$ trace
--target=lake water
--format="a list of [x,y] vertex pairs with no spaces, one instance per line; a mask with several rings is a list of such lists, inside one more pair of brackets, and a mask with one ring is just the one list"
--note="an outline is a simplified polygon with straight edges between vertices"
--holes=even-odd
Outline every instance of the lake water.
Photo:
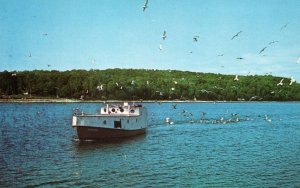
[[[177,107],[170,103],[144,103],[148,110],[149,129],[146,135],[140,136],[122,141],[102,142],[79,142],[76,138],[76,133],[71,126],[71,118],[74,108],[79,108],[86,113],[95,113],[101,105],[94,103],[30,103],[26,104],[16,103],[0,103],[0,187],[112,187],[248,187],[300,187],[300,103],[254,103],[177,103]],[[166,117],[171,117],[172,125],[164,123]]]

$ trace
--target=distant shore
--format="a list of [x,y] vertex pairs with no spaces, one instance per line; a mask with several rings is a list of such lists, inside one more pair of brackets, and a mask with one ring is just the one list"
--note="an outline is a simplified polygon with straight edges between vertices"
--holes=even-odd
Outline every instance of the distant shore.
[[[107,103],[105,102],[111,103],[116,102],[116,103],[120,102],[124,102],[124,100],[87,100],[69,99],[52,99],[48,98],[44,99],[42,98],[38,98],[40,99],[0,99],[0,103],[7,103],[5,102],[14,103]],[[188,102],[227,102],[225,101],[204,101],[186,100],[125,100],[125,102],[137,102],[135,103],[142,102],[146,103],[161,102],[177,103]]]
[[82,102],[81,100],[69,99],[59,99],[43,98],[36,98],[34,99],[0,99],[0,103],[7,103],[5,102],[14,103],[67,103],[78,102]]
[[[115,103],[125,102],[122,100],[87,100],[69,99],[63,98],[59,99],[53,98],[54,99],[48,98],[37,98],[33,99],[0,99],[0,103]],[[133,102],[140,103],[138,102],[145,103],[152,103],[156,102],[160,103],[224,103],[229,102],[233,103],[252,102],[300,102],[300,101],[212,101],[192,100],[132,100],[130,101],[126,100],[126,102]]]

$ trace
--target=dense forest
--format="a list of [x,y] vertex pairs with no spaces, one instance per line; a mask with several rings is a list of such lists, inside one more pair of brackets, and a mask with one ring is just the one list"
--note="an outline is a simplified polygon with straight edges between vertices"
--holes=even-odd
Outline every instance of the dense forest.
[[51,98],[65,98],[87,100],[181,100],[238,101],[253,101],[300,101],[300,84],[291,82],[290,78],[275,77],[270,75],[265,75],[261,76],[257,75],[241,76],[194,72],[170,70],[119,69],[108,69],[106,70],[88,70],[54,71],[45,71],[41,70],[27,71],[0,72],[0,98],[42,98],[46,97]]

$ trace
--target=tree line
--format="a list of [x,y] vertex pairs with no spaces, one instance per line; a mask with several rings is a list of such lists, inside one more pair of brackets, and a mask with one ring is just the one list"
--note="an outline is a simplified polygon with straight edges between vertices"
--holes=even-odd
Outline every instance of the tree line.
[[[88,100],[185,100],[232,101],[243,100],[247,101],[251,100],[274,101],[300,101],[300,84],[296,83],[291,83],[289,78],[277,77],[270,75],[259,75],[239,76],[237,80],[235,75],[229,75],[172,70],[157,70],[135,69],[108,69],[106,70],[81,70],[59,71],[54,70],[50,71],[39,70],[27,71],[6,71],[0,72],[0,98],[39,98],[43,97],[54,98],[64,98]],[[283,79],[282,84],[277,84]]]

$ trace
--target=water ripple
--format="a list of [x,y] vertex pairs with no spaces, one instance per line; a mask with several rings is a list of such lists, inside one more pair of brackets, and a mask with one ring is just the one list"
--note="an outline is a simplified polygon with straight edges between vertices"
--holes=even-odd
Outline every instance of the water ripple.
[[[7,187],[116,187],[236,187],[300,187],[300,161],[299,156],[300,140],[299,114],[300,104],[295,103],[178,103],[175,110],[170,103],[151,103],[145,104],[149,111],[149,129],[146,135],[125,140],[112,140],[105,142],[82,142],[75,139],[76,135],[71,126],[71,116],[74,109],[78,108],[89,113],[94,113],[99,108],[98,104],[89,103],[65,104],[20,104],[2,103],[0,107],[0,177],[0,187]],[[171,118],[172,124],[164,122],[167,117]]]

